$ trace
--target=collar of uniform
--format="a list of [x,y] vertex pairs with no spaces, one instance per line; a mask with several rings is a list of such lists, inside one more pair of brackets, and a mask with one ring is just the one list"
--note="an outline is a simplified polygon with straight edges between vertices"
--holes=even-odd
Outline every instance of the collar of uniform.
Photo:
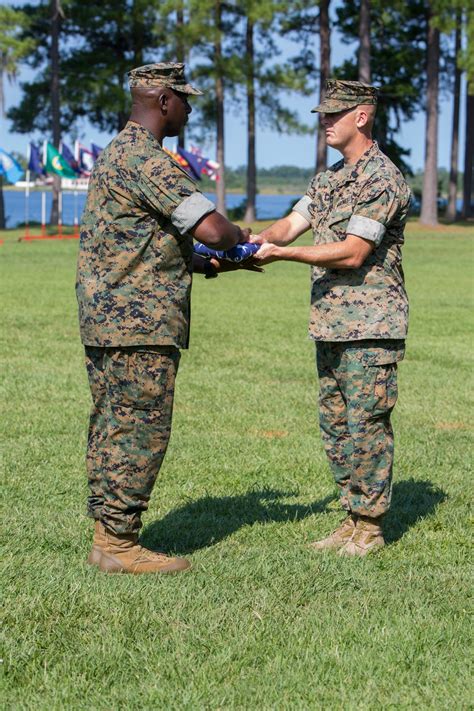
[[352,171],[351,176],[355,179],[363,172],[365,167],[368,162],[378,150],[378,145],[376,141],[373,141],[372,145],[369,148],[358,160],[354,165]]
[[156,143],[158,148],[159,147],[162,151],[162,147],[158,140],[149,129],[138,123],[129,119],[123,130],[125,131],[129,131],[136,134],[141,134],[146,138],[150,139]]
[[[353,166],[351,171],[348,171],[342,181],[345,184],[356,180],[363,171],[367,163],[372,157],[375,152],[378,151],[378,145],[376,141],[374,141],[367,151],[363,154]],[[337,182],[341,179],[338,175],[341,169],[345,167],[342,159],[334,167],[335,169],[331,176],[332,180],[331,182]]]

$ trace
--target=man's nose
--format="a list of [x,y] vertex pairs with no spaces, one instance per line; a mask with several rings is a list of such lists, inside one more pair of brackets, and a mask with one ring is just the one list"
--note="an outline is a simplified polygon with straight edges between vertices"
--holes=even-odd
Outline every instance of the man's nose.
[[192,112],[192,107],[187,101],[186,103],[186,111],[188,115]]

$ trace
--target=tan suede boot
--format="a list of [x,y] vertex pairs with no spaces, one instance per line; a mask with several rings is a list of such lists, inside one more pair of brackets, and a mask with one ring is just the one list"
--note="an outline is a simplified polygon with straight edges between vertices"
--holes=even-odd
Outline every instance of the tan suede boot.
[[339,556],[350,556],[363,557],[382,548],[385,544],[380,519],[375,519],[364,516],[359,516],[357,520],[356,528],[354,533],[350,539],[339,552]]
[[315,542],[308,544],[315,550],[334,550],[339,549],[345,545],[350,540],[356,529],[356,519],[354,515],[350,514],[334,532],[330,536]]
[[105,546],[105,539],[104,528],[99,521],[95,520],[95,524],[92,548],[88,557],[87,562],[91,565],[98,565],[99,561],[102,551]]
[[187,570],[191,567],[190,562],[183,558],[169,557],[162,553],[155,552],[143,547],[138,544],[138,534],[124,534],[118,535],[105,528],[100,522],[100,533],[104,538],[104,544],[101,549],[97,565],[101,571],[109,573],[125,573],[134,574],[157,573],[175,573]]

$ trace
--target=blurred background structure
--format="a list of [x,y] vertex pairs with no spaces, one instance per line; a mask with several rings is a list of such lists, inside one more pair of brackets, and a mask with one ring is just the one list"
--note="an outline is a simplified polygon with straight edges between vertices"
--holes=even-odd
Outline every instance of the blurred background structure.
[[[50,224],[60,221],[61,187],[79,189],[87,184],[87,176],[101,147],[84,139],[87,129],[101,132],[106,140],[126,124],[130,103],[126,72],[133,67],[155,61],[184,61],[188,66],[188,75],[205,93],[193,102],[193,121],[172,148],[207,191],[215,191],[216,207],[226,215],[226,191],[240,189],[246,198],[232,216],[255,221],[258,191],[301,193],[314,170],[325,170],[329,160],[324,136],[309,113],[299,111],[300,103],[322,98],[327,77],[359,79],[382,87],[375,135],[381,147],[409,178],[422,224],[437,225],[439,213],[450,221],[472,218],[474,207],[474,11],[471,0],[409,0],[405,2],[376,0],[321,0],[311,3],[294,0],[175,0],[103,0],[99,3],[79,0],[40,0],[28,2],[13,1],[0,5],[0,105],[9,133],[24,135],[28,151],[12,150],[9,134],[2,130],[0,150],[0,229],[6,225],[3,184],[20,182],[17,171],[21,170],[25,185],[50,184],[52,192]],[[262,126],[283,135],[303,135],[313,156],[312,167],[278,165],[280,150],[275,144],[273,168],[258,169],[257,144]],[[403,125],[419,115],[424,117],[425,134],[424,167],[414,172],[409,149],[399,140]],[[225,133],[229,122],[236,114],[243,120],[242,130],[232,138],[242,144],[242,167],[226,168]],[[448,135],[439,135],[439,102],[451,103],[452,124]],[[438,150],[440,142],[450,142],[449,165],[439,166]],[[345,58],[334,63],[334,47],[347,46]]]

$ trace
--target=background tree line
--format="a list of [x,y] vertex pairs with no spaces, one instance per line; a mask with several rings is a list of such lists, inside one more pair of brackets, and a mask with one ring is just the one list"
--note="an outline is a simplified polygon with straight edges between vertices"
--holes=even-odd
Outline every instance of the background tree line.
[[[423,173],[421,220],[426,224],[437,224],[439,182],[437,152],[438,138],[437,116],[440,92],[452,97],[453,113],[447,216],[454,221],[457,217],[459,130],[461,82],[466,81],[466,140],[464,150],[463,217],[472,216],[474,129],[474,12],[471,0],[359,0],[339,0],[330,19],[330,0],[309,3],[302,0],[161,0],[104,0],[100,3],[80,0],[46,0],[17,7],[0,7],[0,54],[1,88],[4,76],[14,78],[22,62],[35,70],[34,80],[21,83],[22,99],[7,112],[15,131],[26,133],[40,131],[58,147],[64,131],[71,135],[84,117],[101,131],[117,132],[125,125],[131,103],[125,74],[132,67],[155,61],[183,61],[189,65],[188,72],[205,93],[193,105],[199,114],[192,138],[199,140],[213,135],[221,170],[216,187],[218,209],[225,215],[226,177],[235,185],[235,175],[225,173],[225,111],[237,111],[246,116],[247,162],[245,170],[246,222],[254,221],[257,188],[256,125],[267,125],[281,133],[315,133],[315,170],[324,170],[328,164],[324,132],[302,123],[293,108],[298,96],[318,93],[322,100],[326,78],[337,77],[371,82],[382,87],[375,135],[383,149],[406,174],[410,174],[409,155],[396,141],[400,125],[422,110],[426,113],[425,165]],[[331,63],[331,34],[336,31],[346,43],[357,43],[356,56],[337,67]],[[290,50],[283,55],[279,39],[283,37]],[[52,222],[57,221],[57,200],[53,200]],[[183,131],[178,143],[184,145],[186,138]]]

